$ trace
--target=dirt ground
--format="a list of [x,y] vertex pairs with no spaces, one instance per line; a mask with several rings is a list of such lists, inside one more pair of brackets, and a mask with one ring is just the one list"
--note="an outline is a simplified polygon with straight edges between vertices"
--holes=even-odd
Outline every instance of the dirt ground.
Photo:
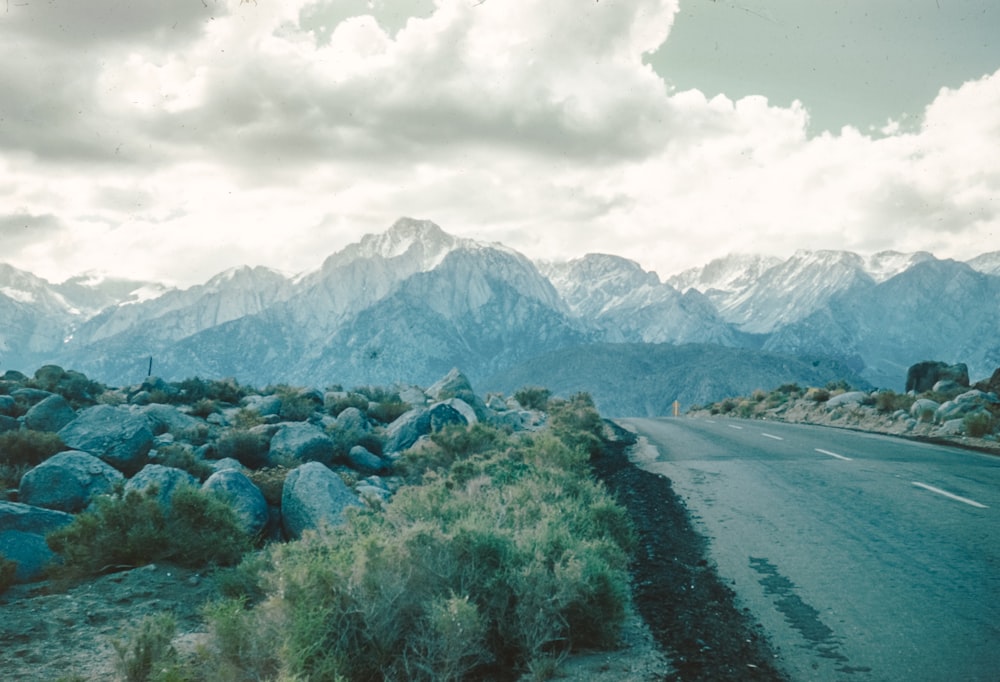
[[[705,541],[693,531],[682,502],[674,495],[668,480],[632,466],[627,458],[631,435],[618,428],[616,443],[605,455],[592,461],[595,473],[628,509],[641,539],[632,567],[634,604],[622,633],[620,646],[616,651],[579,653],[562,661],[554,678],[570,682],[725,681],[782,680],[774,655],[756,626],[734,604],[732,591],[721,583],[705,557]],[[174,613],[178,627],[177,649],[191,648],[205,635],[200,613],[202,605],[218,595],[212,575],[166,565],[153,565],[106,575],[68,589],[46,582],[16,586],[0,597],[0,680],[16,682],[42,682],[116,679],[113,640],[121,639],[147,615],[167,611]]]
[[172,566],[149,565],[144,567],[103,576],[68,589],[46,582],[15,586],[0,597],[0,680],[23,682],[52,682],[58,680],[115,680],[115,655],[112,640],[121,639],[147,615],[170,611],[176,617],[179,633],[191,633],[201,630],[200,606],[216,595],[214,580],[197,572]]

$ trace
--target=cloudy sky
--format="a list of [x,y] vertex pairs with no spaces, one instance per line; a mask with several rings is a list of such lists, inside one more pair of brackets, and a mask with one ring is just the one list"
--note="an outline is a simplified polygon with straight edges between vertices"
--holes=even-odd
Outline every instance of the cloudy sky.
[[963,260],[1000,246],[1000,6],[992,0],[374,0],[7,0],[0,10],[0,260],[56,281],[88,269],[188,286],[236,264],[262,264],[291,273],[316,268],[326,256],[404,216],[431,219],[453,234],[504,243],[536,258],[570,258],[597,251],[629,256],[663,277],[733,251],[791,255],[796,249],[923,250]]

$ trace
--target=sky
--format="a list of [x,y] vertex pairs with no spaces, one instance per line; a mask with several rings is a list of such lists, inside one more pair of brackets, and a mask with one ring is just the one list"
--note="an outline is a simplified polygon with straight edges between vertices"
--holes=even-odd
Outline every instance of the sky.
[[265,265],[290,274],[316,269],[327,256],[405,216],[434,221],[451,234],[509,245],[534,259],[565,260],[596,251],[629,257],[664,278],[732,252],[787,256],[800,249],[930,251],[939,257],[965,260],[1000,246],[1000,7],[993,0],[230,0],[7,0],[0,10],[0,260],[56,282],[85,271],[190,286],[234,265]]

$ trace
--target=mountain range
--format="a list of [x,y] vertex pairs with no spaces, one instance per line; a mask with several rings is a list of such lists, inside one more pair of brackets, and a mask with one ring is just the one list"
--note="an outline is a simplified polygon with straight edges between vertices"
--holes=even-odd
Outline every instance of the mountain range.
[[109,384],[131,384],[145,377],[152,357],[153,373],[165,379],[230,376],[260,386],[279,382],[306,385],[430,384],[457,365],[483,390],[512,390],[519,384],[548,385],[555,390],[590,390],[600,407],[622,414],[661,414],[673,400],[699,402],[794,381],[815,383],[844,379],[857,386],[876,385],[901,390],[908,365],[928,359],[967,363],[973,377],[987,377],[1000,363],[1000,252],[986,253],[967,262],[938,259],[928,253],[884,252],[868,256],[842,251],[800,251],[787,260],[758,255],[732,255],[663,280],[634,262],[614,255],[592,254],[566,262],[534,262],[507,246],[455,237],[431,222],[402,218],[382,234],[370,235],[332,255],[317,270],[291,277],[263,267],[241,267],[221,273],[201,285],[176,290],[156,283],[84,275],[56,284],[0,263],[0,369],[28,369],[53,362]]

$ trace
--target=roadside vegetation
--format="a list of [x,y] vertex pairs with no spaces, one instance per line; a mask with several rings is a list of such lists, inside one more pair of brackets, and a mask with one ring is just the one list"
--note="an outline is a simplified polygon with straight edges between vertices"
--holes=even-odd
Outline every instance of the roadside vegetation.
[[[560,400],[541,387],[526,387],[514,396],[522,408],[544,413],[545,428],[525,431],[483,423],[444,426],[392,461],[391,476],[400,481],[392,495],[349,511],[342,525],[306,532],[296,541],[248,539],[229,504],[193,486],[179,486],[164,505],[155,486],[141,492],[119,488],[98,497],[69,524],[48,534],[46,541],[62,562],[50,575],[68,585],[124,569],[158,563],[214,571],[221,597],[203,608],[206,635],[194,652],[177,652],[177,623],[167,616],[146,618],[114,640],[116,674],[124,680],[435,680],[552,678],[567,655],[581,649],[609,649],[617,644],[630,602],[629,559],[635,540],[626,512],[593,477],[589,462],[605,446],[605,425],[587,393]],[[202,441],[218,457],[232,457],[252,469],[246,473],[272,506],[279,504],[288,467],[266,461],[268,438],[260,427],[273,422],[247,406],[268,397],[280,422],[330,419],[353,407],[375,426],[326,428],[336,457],[344,457],[357,444],[380,456],[385,426],[411,408],[394,391],[372,387],[323,393],[281,385],[257,391],[231,380],[211,381],[196,378],[174,383],[152,380],[142,385],[142,402],[177,405],[204,422],[227,418],[227,429],[189,434],[159,447],[156,461],[206,479],[213,469],[189,444]],[[34,386],[72,397],[76,406],[139,404],[135,396],[50,365],[31,378],[9,373],[0,382],[0,393]],[[66,448],[55,434],[21,429],[0,434],[0,474],[12,495],[23,472]],[[0,593],[11,583],[16,565],[0,556]],[[27,410],[19,403],[5,402],[15,419]]]
[[403,455],[410,481],[381,511],[358,511],[341,527],[308,534],[299,541],[271,547],[231,572],[230,597],[205,608],[212,635],[212,654],[200,662],[199,674],[209,679],[273,679],[279,676],[305,680],[366,679],[455,680],[533,671],[544,677],[556,669],[558,661],[576,648],[613,646],[622,623],[629,594],[627,566],[633,535],[625,513],[589,475],[589,445],[600,436],[600,420],[586,395],[553,404],[553,431],[519,437],[488,426],[449,427],[436,434],[428,448]]
[[801,387],[796,384],[786,384],[770,391],[756,390],[749,396],[731,397],[703,406],[693,406],[689,412],[752,419],[770,419],[816,423],[922,437],[951,439],[970,438],[983,441],[986,448],[1000,441],[1000,400],[984,381],[973,387],[950,386],[946,390],[900,393],[887,389],[865,392],[854,391],[846,382],[838,381],[819,387]]

